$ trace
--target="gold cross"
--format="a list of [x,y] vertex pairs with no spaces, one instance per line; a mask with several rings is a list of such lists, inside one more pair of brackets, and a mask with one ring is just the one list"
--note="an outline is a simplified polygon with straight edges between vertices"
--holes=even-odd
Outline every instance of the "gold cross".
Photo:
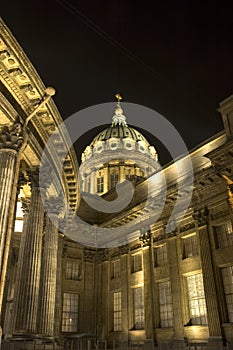
[[118,93],[114,96],[117,98],[118,102],[119,103],[122,99],[121,95],[119,94],[121,93]]

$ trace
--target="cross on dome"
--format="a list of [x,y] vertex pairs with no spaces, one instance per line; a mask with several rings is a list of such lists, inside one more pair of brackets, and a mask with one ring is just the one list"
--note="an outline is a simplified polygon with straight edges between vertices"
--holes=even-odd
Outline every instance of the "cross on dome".
[[120,101],[122,100],[122,96],[118,93],[114,96],[117,98],[117,107],[115,111],[115,114],[112,119],[112,127],[118,125],[127,126],[126,119],[126,118],[123,114],[123,110],[121,106]]

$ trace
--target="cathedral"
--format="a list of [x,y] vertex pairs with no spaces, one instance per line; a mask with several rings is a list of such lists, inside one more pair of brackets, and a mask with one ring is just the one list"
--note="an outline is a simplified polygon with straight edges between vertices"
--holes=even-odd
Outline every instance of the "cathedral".
[[[229,350],[233,348],[233,95],[219,103],[219,116],[223,121],[223,130],[190,151],[189,157],[192,165],[193,188],[191,193],[189,183],[178,184],[176,162],[172,162],[160,169],[156,145],[151,145],[141,132],[127,124],[127,116],[121,104],[121,95],[117,95],[116,107],[109,116],[109,127],[100,132],[84,150],[80,167],[73,147],[67,147],[68,141],[67,130],[58,126],[64,122],[52,98],[56,90],[45,86],[32,64],[4,22],[0,19],[0,69],[1,73],[0,106],[0,273],[1,347],[6,350],[43,349],[91,350],[166,349]],[[118,189],[126,193],[133,188],[132,199],[123,210],[106,212],[92,208],[93,201],[110,204],[116,201]],[[53,177],[46,165],[41,171],[41,161],[45,146],[51,137],[54,153],[49,149],[46,156],[55,171]],[[158,181],[161,171],[166,179],[166,198],[159,198],[158,186],[151,187],[151,183]],[[91,232],[107,232],[111,232],[107,239],[94,245],[95,237]],[[184,214],[180,214],[185,200],[191,194],[190,203]],[[175,207],[179,222],[175,225],[170,219]],[[69,209],[64,210],[60,187]],[[75,217],[82,219],[83,226],[75,224]],[[42,183],[39,176],[43,173]],[[63,176],[58,177],[59,170]]]

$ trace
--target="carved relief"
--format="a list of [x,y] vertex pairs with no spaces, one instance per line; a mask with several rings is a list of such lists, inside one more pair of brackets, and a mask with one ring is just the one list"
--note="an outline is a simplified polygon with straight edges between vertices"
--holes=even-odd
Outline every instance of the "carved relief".
[[142,233],[139,238],[139,239],[142,243],[142,246],[145,247],[150,246],[151,244],[151,232],[149,231],[145,231],[147,232]]
[[87,249],[85,249],[84,252],[84,261],[87,262],[94,262],[96,257],[96,251],[91,250]]
[[105,250],[98,250],[96,256],[96,261],[100,263],[101,262],[107,261],[109,258],[109,254],[108,250],[104,249]]
[[17,117],[14,123],[10,126],[3,126],[1,130],[0,131],[0,149],[6,148],[11,149],[17,150],[18,151],[22,145],[24,140],[23,126],[21,122],[20,121],[19,117]]
[[198,226],[202,226],[207,224],[208,217],[209,213],[209,211],[207,207],[204,207],[204,208],[197,210],[194,214],[193,212],[193,217],[195,221],[197,221]]

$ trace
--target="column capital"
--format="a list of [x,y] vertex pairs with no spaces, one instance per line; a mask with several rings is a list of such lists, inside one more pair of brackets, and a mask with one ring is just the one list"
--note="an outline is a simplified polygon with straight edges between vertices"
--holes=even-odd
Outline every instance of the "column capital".
[[28,198],[21,198],[22,208],[22,209],[24,216],[28,214],[29,212],[30,203],[30,199]]
[[64,206],[63,200],[59,197],[50,197],[46,199],[45,204],[45,209],[48,214],[58,216],[62,213]]
[[140,234],[139,240],[142,242],[142,246],[145,247],[149,247],[151,244],[151,231],[149,230],[145,232]]
[[6,125],[1,128],[0,133],[0,149],[12,149],[18,151],[21,147],[23,143],[25,135],[24,136],[23,126],[22,122],[21,122],[19,117],[18,116],[12,125],[8,126]]
[[102,250],[98,250],[96,254],[96,261],[100,263],[103,262],[107,261],[109,259],[109,255],[108,250],[104,249]]
[[194,212],[192,216],[193,216],[194,220],[197,222],[198,226],[202,226],[207,225],[208,218],[209,212],[208,208],[207,207],[203,207],[205,208],[199,209],[195,212]]
[[29,180],[29,183],[31,187],[40,188],[46,190],[49,186],[51,183],[51,178],[49,170],[47,167],[40,167],[42,168],[37,167],[36,168],[28,170],[27,172]]
[[17,191],[19,195],[19,193],[21,188],[25,185],[26,185],[28,181],[27,180],[23,172],[21,171],[20,170],[18,180]]

